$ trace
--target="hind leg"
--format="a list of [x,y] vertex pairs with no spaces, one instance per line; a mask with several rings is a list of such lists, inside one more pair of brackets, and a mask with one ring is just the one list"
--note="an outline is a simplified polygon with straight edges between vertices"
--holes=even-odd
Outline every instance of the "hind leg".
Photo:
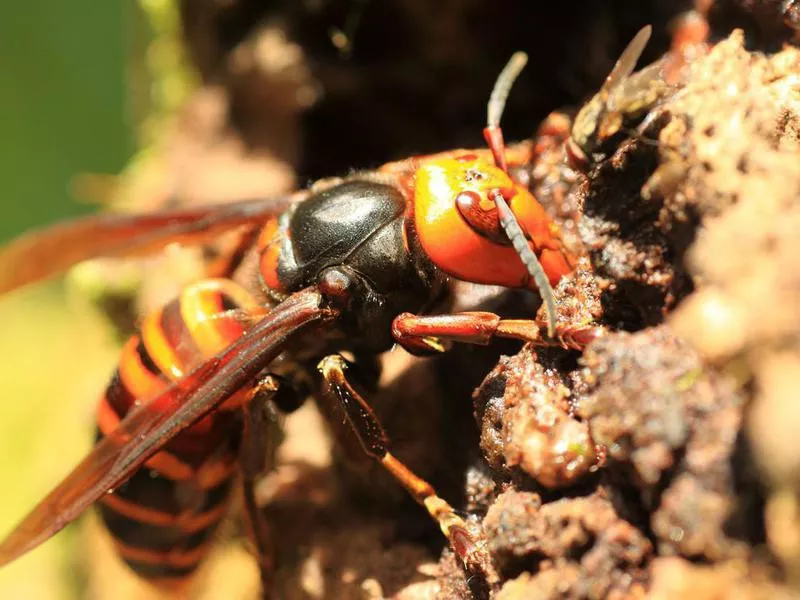
[[249,538],[254,548],[260,571],[262,598],[266,600],[272,597],[275,557],[274,539],[271,534],[269,524],[257,501],[255,487],[259,477],[267,468],[272,420],[270,408],[271,403],[281,407],[294,395],[288,385],[276,376],[268,374],[261,378],[253,391],[251,399],[243,407],[243,433],[239,456],[242,475],[242,487],[245,524]]

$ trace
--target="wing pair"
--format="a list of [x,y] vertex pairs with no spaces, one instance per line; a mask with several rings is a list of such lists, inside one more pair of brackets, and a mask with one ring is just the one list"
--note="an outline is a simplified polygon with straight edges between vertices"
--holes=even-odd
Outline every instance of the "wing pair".
[[[235,392],[248,384],[280,353],[287,342],[315,324],[332,319],[335,315],[323,305],[321,295],[310,287],[291,296],[271,311],[228,348],[129,413],[114,432],[98,444],[92,451],[0,544],[0,566],[12,561],[49,539],[104,494],[122,484],[169,440],[207,414]],[[70,221],[24,235],[0,250],[0,292],[6,292],[55,274],[80,261],[106,255],[137,255],[155,251],[175,241],[195,243],[212,239],[222,232],[246,225],[255,226],[288,207],[295,200],[291,195],[276,199],[138,215],[100,215]],[[149,407],[155,401],[160,407],[157,412]]]

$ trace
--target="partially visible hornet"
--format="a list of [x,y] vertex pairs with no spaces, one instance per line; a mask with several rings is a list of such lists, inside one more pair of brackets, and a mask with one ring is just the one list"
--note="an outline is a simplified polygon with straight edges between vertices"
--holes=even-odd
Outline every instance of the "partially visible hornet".
[[705,52],[708,27],[706,20],[699,11],[690,11],[681,17],[676,25],[671,49],[663,57],[634,73],[634,69],[652,33],[652,27],[648,25],[642,28],[627,46],[617,61],[600,89],[579,111],[573,122],[570,139],[566,146],[567,157],[572,167],[584,172],[602,157],[604,145],[621,130],[635,128],[642,133],[658,114],[654,109],[678,90],[685,77],[686,66],[696,56]]

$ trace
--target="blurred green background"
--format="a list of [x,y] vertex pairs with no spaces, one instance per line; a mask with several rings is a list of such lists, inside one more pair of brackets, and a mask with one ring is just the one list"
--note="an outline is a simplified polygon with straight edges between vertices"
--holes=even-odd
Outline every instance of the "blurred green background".
[[[135,150],[129,97],[132,49],[138,20],[136,3],[84,1],[33,0],[0,2],[0,243],[29,228],[93,210],[92,204],[76,202],[70,191],[71,182],[78,173],[118,173]],[[115,341],[103,323],[87,311],[66,301],[60,282],[38,285],[0,298],[0,490],[0,537],[56,483],[90,446],[95,403],[116,357]],[[73,529],[0,571],[0,599],[52,599],[85,597],[80,582],[85,550],[79,530]]]
[[133,16],[135,7],[116,2],[35,0],[27,2],[0,2],[0,180],[2,184],[0,240],[5,240],[27,228],[66,216],[88,211],[91,207],[77,203],[69,195],[70,179],[79,172],[116,173],[121,169],[133,150],[133,134],[126,117],[128,34],[126,19]]

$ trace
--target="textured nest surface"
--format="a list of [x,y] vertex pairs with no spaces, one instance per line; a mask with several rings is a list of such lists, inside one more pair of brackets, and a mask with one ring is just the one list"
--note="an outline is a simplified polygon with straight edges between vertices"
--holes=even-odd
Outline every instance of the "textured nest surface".
[[[562,226],[568,244],[582,255],[578,269],[556,288],[560,319],[573,323],[597,319],[612,331],[582,353],[498,344],[485,348],[460,347],[434,360],[412,360],[398,350],[386,357],[380,392],[371,401],[393,440],[393,452],[426,478],[483,533],[502,581],[493,598],[790,598],[800,581],[800,452],[793,443],[800,420],[800,191],[800,52],[780,46],[793,35],[780,19],[778,2],[729,1],[716,3],[711,13],[715,47],[689,66],[685,86],[655,109],[661,113],[643,137],[627,139],[584,177],[563,163],[563,136],[540,134],[538,161],[529,167],[530,187]],[[494,15],[491,4],[477,0],[422,13],[421,2],[366,3],[350,58],[341,60],[329,40],[330,29],[345,22],[355,3],[320,2],[315,10],[298,3],[268,12],[252,3],[187,2],[183,12],[188,44],[204,82],[166,135],[155,196],[191,203],[279,193],[310,177],[334,175],[412,152],[478,145],[487,89],[511,51],[523,47],[532,55],[532,68],[511,94],[506,137],[524,137],[554,108],[578,105],[597,89],[626,42],[643,23],[653,23],[656,34],[644,60],[653,60],[667,47],[666,22],[686,5],[653,1],[576,13],[574,6],[546,26],[537,8],[517,8]],[[312,403],[286,419],[276,463],[258,490],[278,541],[277,597],[292,599],[452,599],[486,596],[479,582],[468,580],[426,515],[382,470],[333,445]],[[256,598],[258,577],[233,518],[213,557],[190,591],[198,598]],[[140,597],[147,592],[124,576],[102,539],[88,564],[90,596]],[[164,260],[144,278],[135,304],[145,308],[174,293],[176,268],[187,279],[196,255]],[[459,306],[488,308],[515,317],[532,314],[527,295],[461,286]],[[131,306],[115,303],[115,319],[126,328]]]

